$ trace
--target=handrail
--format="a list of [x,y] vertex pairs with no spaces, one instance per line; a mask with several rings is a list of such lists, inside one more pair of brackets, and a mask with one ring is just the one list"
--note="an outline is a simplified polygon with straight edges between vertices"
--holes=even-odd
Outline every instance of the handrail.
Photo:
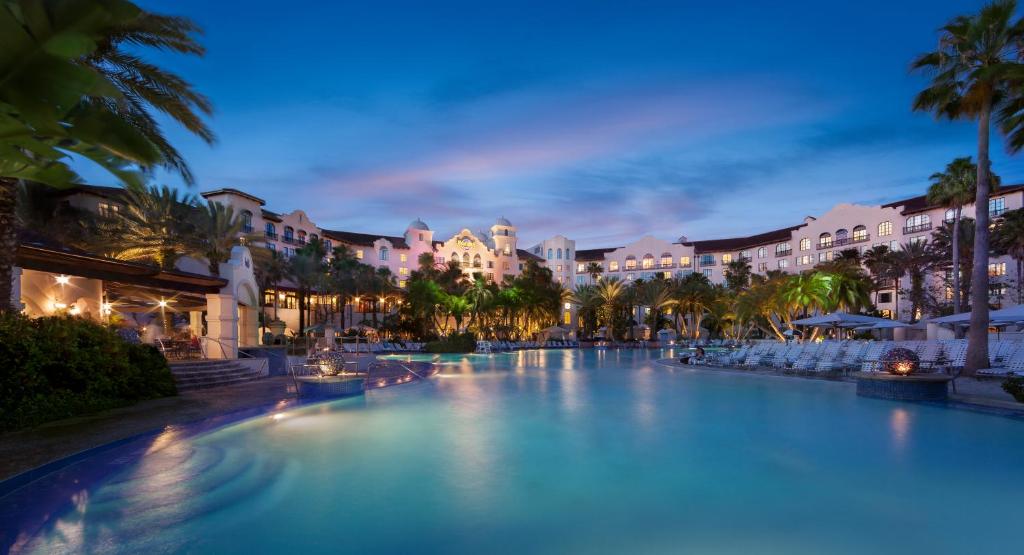
[[[221,348],[221,355],[225,354],[225,349],[231,347],[222,341],[217,339],[205,336],[199,336],[200,344],[200,348],[203,354],[203,358],[207,359],[209,358],[206,347],[204,345],[203,340],[217,343]],[[249,358],[261,358],[240,350],[237,345],[235,348],[236,353],[243,355]]]

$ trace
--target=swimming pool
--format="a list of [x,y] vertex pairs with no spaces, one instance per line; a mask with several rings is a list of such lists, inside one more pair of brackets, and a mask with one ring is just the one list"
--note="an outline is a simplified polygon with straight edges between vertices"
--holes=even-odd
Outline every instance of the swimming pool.
[[[662,367],[653,359],[673,354],[659,351],[580,351],[568,349],[490,355],[445,356],[441,373],[430,381],[371,391],[366,396],[270,414],[191,437],[154,437],[142,454],[86,459],[65,471],[89,476],[103,464],[111,467],[69,490],[64,505],[47,517],[25,518],[13,547],[16,552],[369,553],[679,552],[710,553],[1004,553],[1016,549],[1021,512],[1020,465],[1024,458],[1024,421],[937,407],[857,398],[851,384]],[[33,512],[31,488],[47,485],[45,480],[18,491],[25,514]]]

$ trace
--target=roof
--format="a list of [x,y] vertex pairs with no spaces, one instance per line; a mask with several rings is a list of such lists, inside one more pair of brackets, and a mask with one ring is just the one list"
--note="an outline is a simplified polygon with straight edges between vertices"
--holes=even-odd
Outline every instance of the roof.
[[414,229],[425,231],[429,231],[430,229],[425,222],[418,218],[409,224],[409,228]]
[[205,198],[212,196],[223,194],[231,194],[240,196],[256,202],[261,206],[265,205],[265,201],[255,196],[233,188],[222,188],[200,193],[200,195]]
[[381,239],[389,241],[395,248],[406,249],[410,248],[403,237],[388,236],[382,235],[352,232],[322,229],[321,231],[323,236],[349,245],[366,246],[373,246],[374,242]]
[[512,227],[512,225],[510,221],[503,216],[497,219],[495,225],[501,226]]
[[274,212],[264,209],[262,209],[261,211],[263,219],[279,222],[283,222],[282,217],[278,214]]
[[752,247],[789,240],[792,232],[807,224],[799,224],[799,225],[783,228],[745,237],[729,238],[687,242],[681,244],[694,247],[695,254],[714,252],[740,250]]
[[582,262],[603,260],[605,254],[611,252],[623,247],[613,247],[611,248],[605,248],[589,249],[577,250],[575,256],[575,260]]
[[534,259],[532,260],[542,261],[543,258],[523,249],[517,249],[517,254],[520,259],[527,260]]
[[82,193],[95,195],[104,198],[120,199],[125,195],[126,191],[123,187],[116,187],[80,184],[70,188],[62,189],[54,189],[54,194],[58,196],[65,196]]
[[[892,208],[903,207],[902,214],[906,214],[924,211],[943,207],[939,205],[932,204],[927,201],[927,194],[917,196],[881,205],[884,208]],[[990,197],[997,197],[1005,194],[1024,190],[1024,184],[1018,184],[1000,187],[998,190],[990,193]]]

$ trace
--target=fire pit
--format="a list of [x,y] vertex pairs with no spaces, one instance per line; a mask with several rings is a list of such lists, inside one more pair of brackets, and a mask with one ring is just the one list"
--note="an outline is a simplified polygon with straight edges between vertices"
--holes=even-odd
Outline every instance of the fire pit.
[[948,397],[948,384],[952,377],[943,374],[927,373],[919,373],[920,365],[918,356],[911,350],[899,346],[888,351],[880,360],[883,372],[863,372],[856,374],[857,394],[861,396],[893,400],[916,401],[945,401]]

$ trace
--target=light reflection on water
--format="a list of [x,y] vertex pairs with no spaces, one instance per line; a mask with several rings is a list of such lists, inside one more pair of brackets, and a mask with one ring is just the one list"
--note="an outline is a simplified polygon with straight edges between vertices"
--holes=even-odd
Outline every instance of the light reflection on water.
[[[424,356],[444,363],[436,380],[373,391],[364,398],[283,411],[280,421],[266,416],[190,439],[162,437],[146,455],[106,481],[82,489],[73,506],[25,548],[29,552],[357,552],[423,553],[713,552],[840,553],[895,552],[1007,552],[1013,529],[987,515],[1015,514],[1020,502],[1013,488],[1024,453],[1024,422],[928,406],[855,398],[850,384],[777,379],[690,370],[671,370],[651,362],[660,352],[548,350],[477,356]],[[935,515],[942,507],[957,515],[957,527]],[[974,466],[984,460],[984,472],[953,472]]]

